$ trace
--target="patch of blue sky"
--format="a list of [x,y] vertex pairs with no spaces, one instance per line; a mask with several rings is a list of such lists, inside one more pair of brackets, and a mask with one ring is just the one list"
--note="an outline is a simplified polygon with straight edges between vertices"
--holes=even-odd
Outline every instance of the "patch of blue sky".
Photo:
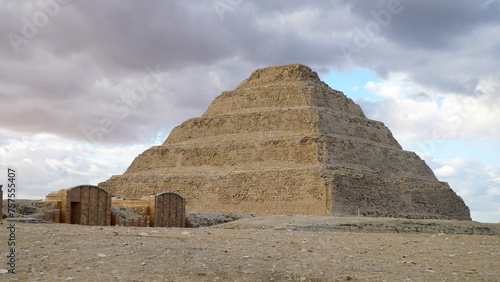
[[498,165],[500,162],[500,140],[477,141],[477,140],[452,139],[434,142],[432,141],[417,143],[403,143],[401,144],[405,150],[413,151],[419,154],[427,153],[432,155],[436,159],[449,159],[462,158],[472,160],[491,165]]
[[357,69],[352,72],[346,73],[333,69],[327,74],[320,78],[332,88],[343,92],[347,96],[355,101],[361,98],[372,100],[380,100],[384,98],[379,97],[374,94],[367,91],[364,87],[369,81],[376,82],[382,82],[374,73],[368,70],[364,69]]

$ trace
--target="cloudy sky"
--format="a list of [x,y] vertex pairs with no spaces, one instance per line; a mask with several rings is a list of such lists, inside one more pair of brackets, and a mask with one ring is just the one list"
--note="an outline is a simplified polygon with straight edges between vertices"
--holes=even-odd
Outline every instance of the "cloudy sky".
[[84,183],[96,184],[115,174],[122,174],[134,157],[151,146],[161,144],[172,128],[188,118],[201,115],[220,91],[233,89],[256,68],[297,62],[310,66],[333,88],[342,91],[360,105],[369,118],[383,121],[406,150],[415,151],[427,162],[441,181],[447,181],[469,206],[474,220],[485,222],[500,222],[500,4],[498,0],[444,0],[440,1],[382,0],[371,1],[341,0],[301,1],[297,0],[253,1],[246,0],[148,1],[48,0],[32,1],[0,0],[0,184],[7,184],[7,168],[16,168],[19,198],[42,198],[49,192]]

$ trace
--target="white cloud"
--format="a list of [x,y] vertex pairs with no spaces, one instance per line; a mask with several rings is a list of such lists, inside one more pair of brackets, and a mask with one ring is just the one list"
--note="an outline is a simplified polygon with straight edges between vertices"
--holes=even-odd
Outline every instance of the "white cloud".
[[399,74],[390,74],[388,79],[381,82],[369,82],[364,86],[367,90],[384,99],[380,101],[373,101],[365,99],[358,100],[369,118],[385,122],[399,141],[406,142],[438,142],[448,139],[467,139],[471,140],[500,139],[500,120],[497,115],[500,111],[500,85],[491,78],[480,80],[477,85],[477,96],[469,96],[453,93],[441,93],[433,89],[424,87],[413,81],[409,80],[407,75]]
[[409,85],[409,80],[406,74],[402,73],[391,73],[388,79],[381,82],[375,82],[371,81],[366,84],[364,88],[378,96],[383,97],[395,99],[400,99],[408,97],[416,90]]
[[438,169],[434,170],[434,174],[435,173],[437,177],[448,177],[453,176],[456,172],[455,168],[454,167],[445,165],[445,166],[442,167]]
[[500,218],[500,180],[500,166],[489,165],[485,165],[481,163],[461,158],[453,159],[433,159],[430,163],[427,159],[426,161],[431,167],[435,167],[434,171],[439,180],[448,182],[453,190],[462,197],[471,210],[473,220],[484,222],[497,222]]
[[55,191],[77,185],[84,184],[91,184],[95,185],[115,174],[122,174],[136,156],[153,144],[146,144],[93,146],[88,144],[69,140],[50,134],[42,133],[25,137],[21,140],[10,140],[0,148],[0,165],[2,172],[1,176],[5,181],[7,168],[13,168],[17,171],[18,191],[18,198],[42,198],[51,191]]

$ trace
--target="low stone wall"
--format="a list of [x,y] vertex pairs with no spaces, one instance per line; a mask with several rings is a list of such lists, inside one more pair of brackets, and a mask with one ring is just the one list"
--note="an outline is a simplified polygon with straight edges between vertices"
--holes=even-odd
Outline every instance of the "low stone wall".
[[255,217],[260,215],[249,213],[224,213],[202,212],[186,212],[186,227],[191,227],[196,228],[217,225],[245,218],[250,218]]
[[277,215],[275,216],[264,216],[244,219],[220,225],[214,228],[233,229],[267,229],[297,231],[336,232],[388,233],[415,233],[438,234],[455,234],[478,235],[500,235],[500,224],[474,222],[470,221],[446,220],[421,220],[389,218],[342,217],[303,215]]

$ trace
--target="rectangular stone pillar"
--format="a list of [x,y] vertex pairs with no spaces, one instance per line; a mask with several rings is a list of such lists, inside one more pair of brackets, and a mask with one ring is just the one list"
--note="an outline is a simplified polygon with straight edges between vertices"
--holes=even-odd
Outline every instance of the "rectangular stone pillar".
[[79,189],[80,191],[81,189],[81,217],[80,224],[85,225],[89,225],[89,205],[90,195],[90,191],[89,187],[84,186]]
[[106,192],[102,190],[98,190],[99,194],[98,195],[98,199],[97,218],[97,224],[101,226],[106,226],[107,208],[108,210],[107,201],[107,194]]

